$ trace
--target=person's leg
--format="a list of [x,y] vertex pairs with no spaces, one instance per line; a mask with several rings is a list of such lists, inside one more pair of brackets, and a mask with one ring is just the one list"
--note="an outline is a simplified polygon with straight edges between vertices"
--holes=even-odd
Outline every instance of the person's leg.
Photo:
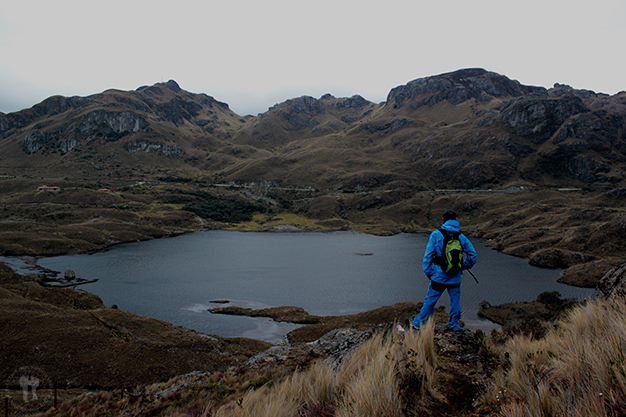
[[460,292],[460,286],[455,288],[448,288],[448,292],[450,297],[450,301],[451,307],[449,317],[449,327],[453,330],[460,330],[460,325],[459,321],[461,317]]
[[426,299],[421,309],[419,314],[413,320],[413,326],[419,329],[422,323],[426,321],[434,311],[434,308],[438,300],[441,296],[443,292],[435,291],[430,284]]

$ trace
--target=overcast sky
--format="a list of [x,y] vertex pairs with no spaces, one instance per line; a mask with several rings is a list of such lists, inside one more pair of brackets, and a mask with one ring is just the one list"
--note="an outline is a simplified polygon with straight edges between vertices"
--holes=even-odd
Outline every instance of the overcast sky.
[[174,78],[184,90],[207,94],[226,103],[239,115],[263,113],[274,104],[302,95],[347,97],[358,94],[373,102],[383,102],[391,89],[414,79],[475,66],[499,73],[528,85],[550,87],[556,82],[611,95],[626,89],[626,0],[522,0],[384,0],[219,0],[189,1],[97,0],[22,0],[5,2],[0,9],[0,111],[7,113],[27,108],[53,95],[86,96],[110,89],[131,90]]

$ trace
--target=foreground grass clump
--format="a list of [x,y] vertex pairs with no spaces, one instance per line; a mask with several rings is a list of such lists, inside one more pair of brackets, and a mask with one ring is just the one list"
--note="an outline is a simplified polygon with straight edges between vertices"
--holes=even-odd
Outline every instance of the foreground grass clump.
[[527,336],[517,336],[508,341],[505,348],[509,355],[509,362],[503,372],[495,377],[492,390],[485,396],[486,405],[500,410],[500,416],[626,416],[626,305],[623,300],[611,301],[594,300],[575,309],[541,340],[533,340]]
[[416,383],[419,387],[418,391],[426,398],[438,397],[435,378],[437,362],[433,341],[433,324],[429,323],[420,333],[401,333],[394,331],[377,333],[350,356],[336,369],[323,362],[314,365],[306,371],[298,372],[275,384],[267,384],[257,390],[249,391],[242,397],[220,408],[214,415],[221,417],[242,416],[276,417],[281,416],[373,416],[403,416],[403,397],[407,383]]
[[322,361],[289,371],[283,368],[263,367],[253,370],[233,368],[223,373],[209,373],[195,372],[175,378],[167,382],[137,389],[134,393],[119,391],[100,392],[75,398],[43,413],[38,417],[67,416],[150,415],[158,416],[265,417],[344,417],[353,416],[366,417],[418,415],[442,400],[436,376],[439,364],[433,340],[434,324],[429,323],[419,332],[378,331],[338,365]]

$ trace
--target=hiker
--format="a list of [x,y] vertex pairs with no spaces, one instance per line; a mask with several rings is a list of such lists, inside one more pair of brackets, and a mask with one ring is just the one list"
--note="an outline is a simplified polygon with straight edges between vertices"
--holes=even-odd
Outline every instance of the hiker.
[[[472,268],[476,262],[477,254],[472,244],[464,235],[459,232],[460,225],[456,218],[456,213],[447,210],[443,215],[443,224],[440,230],[433,231],[430,235],[423,259],[423,270],[430,283],[425,301],[418,316],[413,319],[412,324],[417,330],[430,317],[438,300],[447,288],[451,306],[448,326],[455,331],[460,329],[459,321],[461,316],[460,296],[461,270]],[[448,273],[443,270],[448,268],[443,258],[445,234],[450,238],[456,237],[462,249],[462,256],[458,261],[456,268],[450,268]]]

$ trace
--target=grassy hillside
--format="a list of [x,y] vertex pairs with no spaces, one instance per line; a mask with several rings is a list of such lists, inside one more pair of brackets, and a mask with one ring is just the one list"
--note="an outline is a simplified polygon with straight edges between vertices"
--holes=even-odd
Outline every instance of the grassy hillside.
[[268,343],[245,339],[227,339],[211,337],[158,320],[138,316],[118,309],[105,307],[99,298],[87,292],[69,289],[43,287],[30,279],[14,274],[5,264],[0,264],[0,305],[3,363],[7,365],[0,370],[0,379],[6,381],[14,371],[23,366],[43,368],[52,380],[71,387],[130,388],[138,384],[168,379],[173,376],[195,370],[216,372],[234,364],[242,362],[253,354],[268,347]]
[[418,416],[528,416],[547,415],[616,416],[624,413],[626,375],[622,347],[626,341],[625,300],[603,301],[596,300],[574,308],[564,316],[541,338],[519,335],[501,341],[465,331],[449,332],[431,321],[418,332],[398,331],[396,327],[380,329],[337,366],[322,359],[312,360],[292,355],[279,364],[272,362],[256,367],[211,374],[193,373],[173,378],[166,383],[138,387],[130,394],[113,391],[103,391],[71,400],[49,410],[40,416],[74,415],[97,416],[123,413],[128,415],[199,416]]

